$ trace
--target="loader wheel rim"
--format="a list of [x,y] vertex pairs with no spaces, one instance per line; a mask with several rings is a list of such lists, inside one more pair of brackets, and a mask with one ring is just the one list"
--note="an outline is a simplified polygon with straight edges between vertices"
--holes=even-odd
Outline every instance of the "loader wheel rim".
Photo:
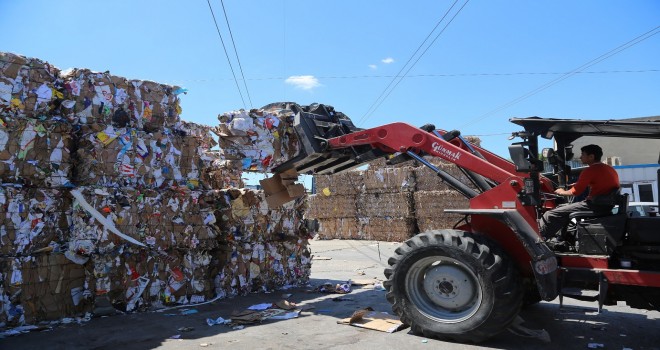
[[473,271],[467,266],[458,260],[446,257],[433,256],[421,259],[412,265],[406,277],[406,287],[408,296],[410,300],[422,314],[438,322],[453,323],[464,321],[474,315],[478,310],[482,302],[483,296],[479,280]]

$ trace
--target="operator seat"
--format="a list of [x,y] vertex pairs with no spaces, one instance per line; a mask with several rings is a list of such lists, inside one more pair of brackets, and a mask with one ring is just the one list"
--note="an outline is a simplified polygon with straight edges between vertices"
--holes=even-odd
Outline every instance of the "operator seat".
[[[603,212],[587,211],[574,212],[569,215],[569,219],[575,219],[576,225],[577,240],[582,243],[584,253],[593,254],[609,254],[616,247],[621,245],[625,235],[627,219],[628,201],[628,194],[622,194],[617,190],[614,202],[615,206],[612,210]],[[593,242],[597,242],[594,246]]]

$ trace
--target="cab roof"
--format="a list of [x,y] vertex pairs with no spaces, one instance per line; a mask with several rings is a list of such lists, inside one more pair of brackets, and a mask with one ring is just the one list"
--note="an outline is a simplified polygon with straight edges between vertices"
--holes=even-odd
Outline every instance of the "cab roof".
[[557,119],[534,117],[527,118],[514,118],[510,119],[511,122],[524,127],[526,131],[531,132],[544,138],[549,139],[554,138],[569,143],[583,136],[620,137],[629,138],[639,138],[660,139],[660,117],[639,118],[622,120],[586,120],[564,119]]

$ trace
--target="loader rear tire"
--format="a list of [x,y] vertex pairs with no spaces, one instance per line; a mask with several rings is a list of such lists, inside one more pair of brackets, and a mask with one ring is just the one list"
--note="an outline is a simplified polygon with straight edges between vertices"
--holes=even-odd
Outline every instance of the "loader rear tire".
[[387,297],[395,314],[417,334],[440,339],[475,343],[483,341],[503,331],[514,321],[520,310],[523,298],[521,279],[514,264],[501,250],[495,242],[485,237],[458,230],[438,230],[422,233],[408,240],[395,251],[395,255],[387,261],[390,267],[385,270]]

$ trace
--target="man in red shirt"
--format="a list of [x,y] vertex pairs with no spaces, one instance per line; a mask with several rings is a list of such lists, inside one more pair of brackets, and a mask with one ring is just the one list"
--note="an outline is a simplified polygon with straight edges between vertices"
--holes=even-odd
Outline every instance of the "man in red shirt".
[[603,152],[600,146],[592,144],[582,147],[580,159],[582,163],[589,166],[582,171],[577,181],[570,189],[566,190],[559,188],[555,190],[555,194],[562,196],[574,196],[582,194],[589,186],[589,194],[586,200],[566,205],[560,206],[544,213],[539,223],[540,234],[546,241],[555,237],[560,240],[562,239],[558,236],[560,230],[568,224],[570,213],[578,211],[593,211],[599,213],[610,212],[614,205],[615,193],[617,193],[620,185],[617,172],[610,166],[600,162]]

